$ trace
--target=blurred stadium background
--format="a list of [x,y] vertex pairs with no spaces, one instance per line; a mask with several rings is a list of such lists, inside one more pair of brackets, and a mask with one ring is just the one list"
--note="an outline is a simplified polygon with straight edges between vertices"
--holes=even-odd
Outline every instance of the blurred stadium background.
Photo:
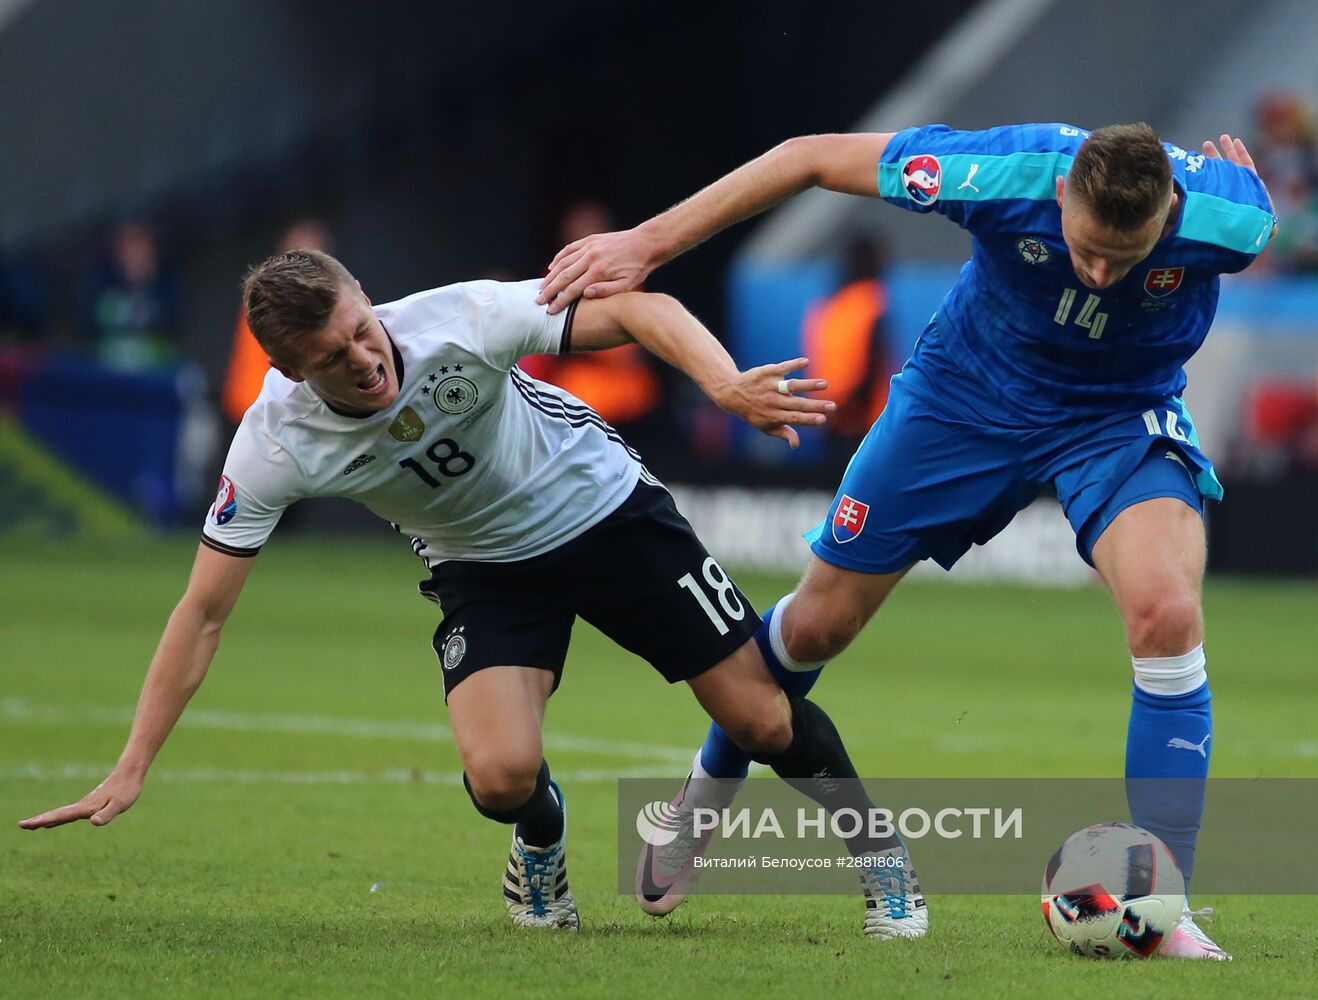
[[[1225,284],[1218,324],[1192,366],[1188,400],[1232,497],[1211,515],[1213,570],[1318,576],[1318,161],[1311,105],[1318,103],[1318,74],[1307,55],[1317,14],[1304,0],[1194,3],[1194,17],[1156,16],[1134,0],[1079,7],[1040,0],[940,3],[937,15],[893,23],[884,5],[761,3],[752,19],[735,3],[671,4],[659,30],[626,31],[603,4],[421,6],[340,2],[89,5],[72,0],[0,2],[0,192],[0,399],[7,417],[0,457],[0,531],[65,532],[103,521],[108,509],[151,529],[191,529],[203,513],[231,431],[263,374],[263,358],[245,351],[235,291],[245,265],[290,242],[333,247],[377,301],[464,278],[535,276],[566,239],[638,222],[781,139],[804,132],[887,128],[943,119],[963,128],[1026,120],[1064,120],[1087,126],[1142,118],[1188,150],[1224,130],[1247,137],[1278,205],[1282,234],[1257,267]],[[967,251],[957,227],[818,191],[671,264],[650,286],[678,294],[748,364],[810,352],[845,404],[845,418],[792,454],[714,412],[685,381],[635,350],[601,358],[538,359],[527,366],[594,403],[684,495],[691,516],[729,561],[792,571],[803,557],[798,533],[812,518]],[[1062,521],[1045,503],[1004,538],[968,559],[963,574],[1078,582],[1086,577]],[[369,516],[333,503],[310,504],[283,531],[371,531]]]
[[[779,141],[800,133],[1058,119],[1083,126],[1142,119],[1191,152],[1224,130],[1246,138],[1277,205],[1281,235],[1256,268],[1225,281],[1217,323],[1190,369],[1189,404],[1228,491],[1210,517],[1209,631],[1220,718],[1215,774],[1313,776],[1318,743],[1312,716],[1318,599],[1318,100],[1318,9],[1308,0],[1067,3],[1059,0],[959,0],[933,5],[674,2],[643,15],[593,0],[532,4],[0,0],[0,746],[0,796],[10,820],[82,794],[117,754],[150,651],[177,593],[254,370],[237,310],[244,266],[289,243],[332,247],[377,302],[464,278],[538,276],[564,240],[641,221]],[[456,787],[457,767],[427,646],[432,609],[409,592],[420,567],[388,527],[343,502],[311,501],[286,517],[230,628],[213,677],[162,758],[160,785],[114,828],[0,841],[0,930],[15,996],[93,976],[109,990],[158,995],[259,993],[243,961],[281,970],[289,989],[365,997],[449,984],[494,990],[498,952],[513,945],[493,887],[506,832],[478,822]],[[842,466],[968,249],[954,225],[814,192],[671,263],[649,285],[679,296],[749,365],[809,352],[846,405],[837,431],[805,433],[798,453],[730,423],[681,379],[636,352],[528,363],[593,403],[634,442],[725,565],[742,570],[757,603],[776,597],[806,557],[800,534],[822,516]],[[1045,497],[952,574],[921,572],[819,690],[866,774],[1118,774],[1128,686],[1117,620],[1077,554],[1057,504]],[[854,901],[707,901],[650,931],[613,885],[612,774],[679,774],[702,730],[698,709],[582,627],[549,723],[555,766],[573,773],[574,879],[588,926],[608,931],[565,958],[537,941],[530,962],[561,962],[581,996],[653,989],[657,970],[694,995],[713,985],[701,947],[743,949],[742,987],[800,995],[789,972],[833,977],[842,996],[872,988],[875,959],[858,947]],[[1045,949],[1033,909],[998,940],[990,902],[945,902],[950,936],[882,960],[904,989],[1008,995],[1021,974],[1045,985],[1132,984],[1115,973],[1022,957]],[[1233,971],[1229,994],[1301,995],[1315,975],[1312,902],[1235,908],[1235,950],[1267,951],[1298,925],[1300,963]],[[1074,713],[1077,700],[1111,724],[1092,742],[1061,742],[1039,725]],[[1185,969],[1158,969],[1165,988],[1213,992]],[[439,948],[439,967],[398,965],[398,950]],[[876,730],[871,705],[903,705]],[[1026,966],[980,961],[1003,950]]]

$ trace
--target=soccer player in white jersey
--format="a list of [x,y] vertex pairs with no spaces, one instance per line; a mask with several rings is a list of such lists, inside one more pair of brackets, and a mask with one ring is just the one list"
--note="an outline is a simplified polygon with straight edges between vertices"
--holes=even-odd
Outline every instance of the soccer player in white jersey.
[[[525,375],[516,365],[524,355],[614,347],[633,340],[690,375],[715,402],[766,433],[797,444],[794,424],[822,424],[832,403],[795,394],[825,389],[821,380],[790,378],[805,358],[741,372],[711,334],[671,297],[634,293],[553,315],[535,301],[539,283],[474,282],[441,287],[374,308],[342,263],[321,252],[292,250],[255,267],[244,282],[244,304],[252,331],[270,357],[273,369],[235,436],[187,586],[153,658],[125,749],[111,774],[81,801],[21,821],[30,830],[85,819],[104,826],[138,799],[149,766],[202,680],[255,557],[289,504],[311,496],[343,496],[362,503],[409,537],[430,575],[419,588],[444,611],[433,640],[468,793],[480,814],[515,827],[502,893],[517,925],[576,929],[580,920],[567,883],[563,795],[543,758],[541,728],[545,706],[561,675],[572,625],[578,615],[655,666],[669,682],[686,681],[700,703],[739,746],[829,809],[870,807],[856,776],[831,720],[811,701],[786,695],[770,675],[753,639],[760,617],[695,536],[668,494],[611,427],[579,399]],[[853,853],[905,855],[900,843],[859,836],[847,843]],[[881,938],[923,933],[920,918],[879,927]],[[923,902],[910,864],[902,884],[914,915]]]

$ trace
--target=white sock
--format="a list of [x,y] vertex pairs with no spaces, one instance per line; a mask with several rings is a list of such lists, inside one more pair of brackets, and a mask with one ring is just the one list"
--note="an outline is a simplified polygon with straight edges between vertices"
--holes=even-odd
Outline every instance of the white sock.
[[1207,681],[1205,652],[1202,643],[1185,654],[1171,657],[1132,657],[1135,684],[1146,693],[1164,696],[1173,696],[1187,694],[1197,689]]
[[723,808],[730,804],[745,780],[745,777],[733,778],[718,778],[711,775],[704,769],[701,759],[701,751],[698,750],[693,761],[692,770],[688,793],[693,799],[693,804],[709,808]]
[[813,671],[823,666],[828,661],[804,662],[793,659],[788,652],[782,632],[782,621],[786,608],[794,599],[796,595],[794,591],[780,599],[774,607],[769,623],[769,642],[774,655],[785,670],[798,673]]

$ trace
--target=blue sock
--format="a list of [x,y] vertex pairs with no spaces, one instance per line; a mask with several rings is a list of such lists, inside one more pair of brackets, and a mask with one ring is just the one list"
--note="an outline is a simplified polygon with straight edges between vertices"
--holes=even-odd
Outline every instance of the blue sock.
[[[783,660],[774,650],[770,634],[775,612],[789,601],[789,595],[778,602],[766,612],[754,637],[771,673],[786,693],[803,697],[812,688],[823,669],[822,664],[813,669],[798,671],[788,669]],[[713,778],[736,779],[746,777],[751,760],[715,722],[711,722],[707,736],[700,753],[701,766]],[[779,633],[781,629],[781,617],[778,624]]]
[[711,722],[705,741],[700,752],[700,762],[706,773],[715,778],[724,779],[739,779],[747,777],[750,759],[715,722]]
[[[1197,648],[1198,664],[1198,673],[1191,678],[1205,677],[1193,690],[1177,694],[1154,694],[1135,683],[1129,723],[1126,762],[1127,796],[1133,822],[1160,837],[1172,851],[1189,886],[1194,867],[1196,841],[1204,806],[1212,727],[1211,693],[1203,669],[1203,651]],[[1185,659],[1165,657],[1161,662]],[[1129,779],[1174,779],[1133,781]]]

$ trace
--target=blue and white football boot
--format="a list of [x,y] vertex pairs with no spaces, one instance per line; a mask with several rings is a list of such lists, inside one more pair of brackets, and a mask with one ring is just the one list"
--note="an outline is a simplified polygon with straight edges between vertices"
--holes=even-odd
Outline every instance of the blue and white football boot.
[[565,848],[567,819],[564,796],[557,784],[551,780],[550,789],[564,810],[564,831],[555,844],[544,848],[526,845],[515,831],[503,881],[503,892],[510,917],[516,926],[558,928],[574,932],[579,929],[579,915],[568,885]]
[[928,931],[928,912],[911,859],[904,844],[865,856],[875,862],[862,870],[860,880],[866,904],[866,913],[863,930],[866,936],[882,940],[924,937]]

